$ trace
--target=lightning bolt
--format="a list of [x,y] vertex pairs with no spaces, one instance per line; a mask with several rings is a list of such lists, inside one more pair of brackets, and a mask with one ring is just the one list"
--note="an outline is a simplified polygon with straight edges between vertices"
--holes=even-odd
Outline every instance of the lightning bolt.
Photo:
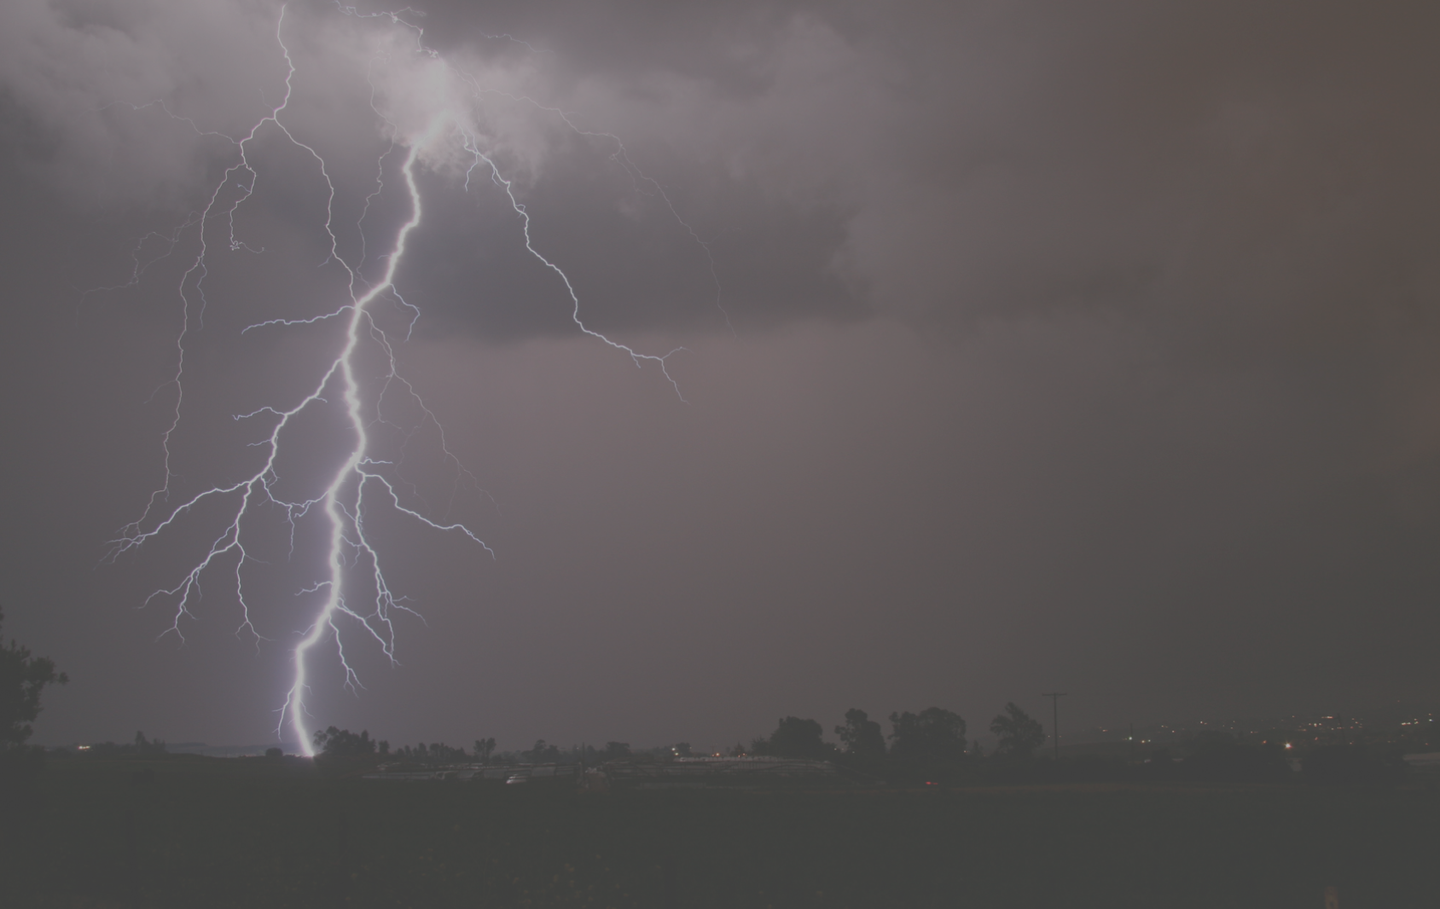
[[[179,280],[180,317],[173,372],[161,389],[172,389],[174,405],[160,439],[164,480],[150,495],[139,517],[110,542],[110,561],[176,530],[178,522],[202,509],[217,509],[226,517],[201,556],[170,585],[154,590],[144,603],[170,602],[174,613],[164,633],[185,640],[180,626],[202,594],[202,579],[228,574],[235,587],[241,619],[235,631],[261,643],[245,581],[257,559],[246,547],[261,509],[278,509],[288,527],[293,556],[297,523],[316,519],[328,530],[325,560],[312,585],[298,592],[320,598],[291,653],[291,682],[278,710],[277,737],[289,730],[306,754],[313,753],[306,704],[313,655],[328,642],[339,661],[349,691],[363,687],[344,646],[352,631],[373,640],[392,664],[396,664],[396,612],[418,613],[391,587],[366,520],[383,508],[433,532],[460,535],[494,558],[494,551],[464,523],[436,519],[409,505],[397,487],[397,464],[378,455],[370,431],[385,420],[384,404],[393,387],[419,407],[424,420],[437,428],[444,457],[462,475],[473,480],[446,446],[443,426],[397,366],[395,344],[408,339],[420,311],[403,297],[395,282],[413,232],[422,223],[424,208],[416,173],[426,152],[452,142],[468,157],[464,186],[477,169],[502,191],[517,216],[526,250],[562,282],[577,330],[630,357],[635,366],[655,365],[683,401],[667,361],[684,347],[660,355],[642,352],[588,327],[582,319],[580,295],[562,268],[535,248],[529,212],[492,154],[487,153],[464,110],[443,107],[416,133],[407,135],[377,107],[373,81],[370,104],[389,134],[390,146],[377,163],[376,188],[365,198],[360,219],[361,254],[353,263],[342,254],[333,219],[337,190],[324,156],[294,133],[288,116],[297,68],[285,40],[287,6],[281,6],[273,34],[286,63],[285,95],[239,137],[208,131],[159,102],[152,102],[202,136],[218,137],[229,143],[234,158],[210,190],[203,208],[182,221],[171,234],[149,234],[136,243],[128,286],[139,284],[151,264],[175,253],[186,234],[193,234],[197,248]],[[344,326],[339,346],[315,380],[285,405],[264,406],[232,418],[262,428],[250,445],[263,454],[257,469],[236,481],[210,486],[188,497],[178,494],[173,451],[185,407],[187,352],[192,334],[203,327],[211,240],[218,228],[230,253],[263,254],[237,233],[236,214],[254,194],[262,172],[251,157],[258,137],[273,132],[310,157],[328,192],[324,230],[328,240],[328,259],[345,270],[348,291],[342,304],[315,317],[267,319],[247,326],[241,334],[324,323]],[[277,462],[302,416],[339,407],[348,449],[335,461],[321,487],[303,495],[281,494]],[[410,215],[394,234],[378,278],[366,280],[364,220],[372,202],[384,189],[385,158],[398,151],[404,154],[399,168]],[[681,218],[660,184],[639,173],[616,136],[581,131],[558,109],[536,105],[585,135],[609,137],[617,144],[616,158],[636,182],[659,192],[674,217],[711,256],[709,248]],[[388,367],[378,393],[368,399],[356,370],[361,350],[378,351]],[[423,32],[396,12],[365,14],[336,3],[340,13],[358,18],[384,18],[415,33],[415,51],[438,61],[440,55],[422,44]],[[410,314],[404,338],[392,337],[375,318],[374,306],[388,301]],[[473,76],[451,67],[477,94],[485,92]],[[142,258],[146,244],[162,251]]]

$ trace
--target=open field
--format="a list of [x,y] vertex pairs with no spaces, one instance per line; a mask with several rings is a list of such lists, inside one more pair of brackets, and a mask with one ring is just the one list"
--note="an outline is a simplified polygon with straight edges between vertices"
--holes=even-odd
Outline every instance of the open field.
[[1427,907],[1440,904],[1440,790],[1427,786],[1380,790],[1174,785],[1016,787],[938,791],[684,791],[579,793],[563,788],[490,786],[467,783],[386,783],[324,779],[302,762],[173,758],[168,760],[54,761],[38,787],[6,807],[3,867],[6,905],[47,907],[292,906],[417,907],[1054,907],[1067,906],[1321,908],[1323,886],[1338,885],[1344,909]]

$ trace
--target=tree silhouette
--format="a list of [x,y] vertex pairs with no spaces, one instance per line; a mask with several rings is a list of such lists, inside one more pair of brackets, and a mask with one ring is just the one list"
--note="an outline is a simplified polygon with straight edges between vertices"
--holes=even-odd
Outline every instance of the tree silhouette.
[[822,741],[823,728],[814,719],[805,719],[789,716],[780,720],[777,729],[765,740],[758,740],[754,753],[783,757],[823,760],[833,755],[834,748]]
[[369,737],[368,730],[357,735],[348,730],[330,726],[326,730],[314,732],[313,743],[316,750],[315,765],[322,773],[329,775],[343,775],[363,771],[373,766],[377,761],[377,743]]
[[846,725],[835,727],[835,732],[844,746],[844,754],[858,763],[875,763],[884,759],[886,752],[884,736],[879,723],[869,719],[865,711],[853,707],[845,713]]
[[[65,673],[56,673],[53,661],[48,658],[32,656],[30,650],[12,639],[8,645],[4,645],[3,634],[0,634],[0,749],[17,749],[23,747],[33,732],[32,724],[40,712],[40,698],[45,687],[52,683],[64,684],[69,681]],[[3,610],[0,610],[0,631],[3,631]]]
[[1045,735],[1041,724],[1032,718],[1014,703],[1009,701],[1005,708],[1005,712],[995,717],[990,726],[990,730],[1000,738],[995,755],[1010,760],[1029,760],[1044,743]]
[[963,757],[966,744],[966,723],[958,714],[936,707],[930,707],[918,714],[908,712],[891,714],[892,731],[892,754],[897,758],[909,761],[943,762],[958,761]]
[[369,738],[368,731],[363,731],[358,735],[331,725],[325,730],[314,733],[313,744],[322,756],[344,758],[361,757],[375,754],[377,744]]
[[492,737],[481,739],[477,739],[474,744],[474,755],[477,760],[482,763],[488,763],[488,762],[496,747],[496,740]]

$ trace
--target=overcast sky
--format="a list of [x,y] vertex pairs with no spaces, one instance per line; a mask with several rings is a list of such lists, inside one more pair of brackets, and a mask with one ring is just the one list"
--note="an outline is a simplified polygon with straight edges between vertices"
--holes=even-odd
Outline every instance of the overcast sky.
[[[395,666],[355,621],[339,626],[363,689],[349,691],[332,642],[310,659],[310,724],[363,728],[391,741],[605,742],[721,746],[767,732],[786,714],[837,724],[846,710],[957,709],[977,732],[1011,699],[1047,720],[1042,691],[1067,691],[1062,727],[1435,704],[1440,584],[1440,127],[1434,106],[1440,7],[1424,2],[1051,2],[419,3],[401,22],[321,4],[220,0],[13,0],[0,8],[0,250],[5,312],[0,584],[6,632],[56,660],[72,682],[46,695],[38,742],[152,738],[241,744],[273,741],[296,640],[315,619],[327,531],[318,512],[296,521],[296,543],[272,509],[245,525],[250,633],[236,598],[234,558],[216,560],[184,617],[156,589],[176,586],[225,524],[219,509],[200,508],[112,562],[105,554],[165,481],[165,433],[176,409],[170,503],[251,474],[268,424],[234,415],[297,405],[342,345],[344,319],[244,330],[267,319],[315,319],[349,300],[344,262],[376,281],[411,210],[399,166],[413,147],[424,212],[394,275],[374,314],[418,400],[392,383],[373,431],[405,505],[443,524],[463,522],[494,551],[377,506],[370,524],[393,587],[424,617],[395,612]],[[277,496],[313,494],[353,442],[337,412],[316,408],[285,442]],[[510,184],[538,253],[565,272],[587,328],[664,362],[633,359],[580,329],[563,280],[525,247],[524,222],[489,171],[465,150],[461,128]],[[372,334],[356,366],[376,396],[389,369]],[[295,67],[290,104],[240,152],[236,144],[286,96],[286,50]],[[174,380],[185,325],[183,399]]]

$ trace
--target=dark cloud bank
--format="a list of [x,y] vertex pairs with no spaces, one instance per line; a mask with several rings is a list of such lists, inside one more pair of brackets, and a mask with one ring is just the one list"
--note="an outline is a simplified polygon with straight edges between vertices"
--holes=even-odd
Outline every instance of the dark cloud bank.
[[[1066,689],[1075,724],[1433,703],[1440,681],[1431,652],[1440,621],[1440,373],[1435,364],[1440,192],[1434,4],[1197,3],[749,4],[450,4],[426,6],[425,41],[475,73],[493,150],[531,214],[533,242],[573,278],[589,325],[645,350],[689,349],[668,361],[689,403],[680,403],[660,373],[577,333],[562,285],[524,250],[518,219],[495,184],[438,158],[421,175],[428,210],[398,284],[424,314],[399,357],[477,481],[454,497],[430,427],[412,441],[415,493],[479,527],[496,559],[454,540],[387,526],[400,586],[426,615],[399,628],[398,669],[357,644],[361,696],[344,692],[334,661],[316,664],[316,718],[402,740],[595,740],[730,742],[791,713],[837,723],[845,710],[959,709],[977,729],[1008,699],[1039,709],[1039,691]],[[265,741],[285,687],[293,592],[307,576],[279,550],[258,590],[274,641],[236,640],[233,592],[217,574],[178,647],[164,607],[137,607],[194,552],[184,536],[109,565],[100,556],[156,484],[184,258],[153,236],[139,247],[150,267],[134,287],[86,293],[128,281],[135,239],[182,224],[232,153],[147,101],[233,135],[284,92],[271,4],[140,4],[18,2],[0,13],[0,203],[5,231],[3,594],[9,630],[70,673],[38,727],[47,741],[155,735],[218,742]],[[270,134],[256,144],[261,179],[236,228],[265,253],[214,253],[179,459],[185,483],[210,482],[243,459],[244,432],[228,416],[273,399],[308,369],[323,332],[240,332],[258,319],[323,312],[343,294],[321,230],[325,200],[308,159]],[[331,164],[342,253],[359,253],[358,217],[386,145],[361,88],[377,51],[392,51],[378,79],[398,102],[431,92],[380,20],[350,20],[324,4],[290,6],[297,92],[288,123]],[[378,196],[366,218],[377,243],[407,215],[399,196]]]

